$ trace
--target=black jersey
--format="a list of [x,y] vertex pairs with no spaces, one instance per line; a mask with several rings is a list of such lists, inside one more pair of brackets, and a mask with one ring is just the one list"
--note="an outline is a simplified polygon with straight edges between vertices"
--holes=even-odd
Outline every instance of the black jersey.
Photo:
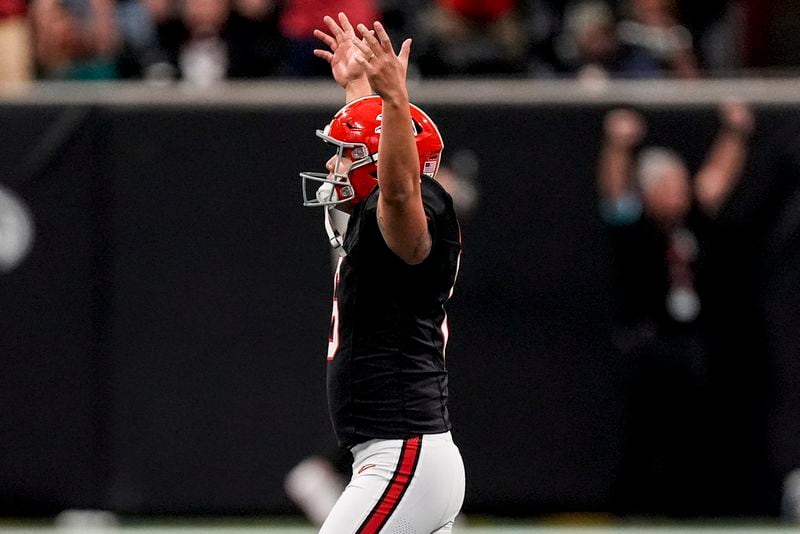
[[328,355],[327,387],[330,415],[340,445],[349,446],[374,438],[399,439],[414,435],[446,432],[451,428],[447,407],[448,387],[445,354],[448,333],[444,305],[451,295],[457,273],[461,250],[459,228],[451,198],[438,183],[422,176],[422,196],[432,242],[430,254],[420,265],[408,265],[392,252],[384,242],[377,223],[378,188],[353,210],[344,241],[345,256],[340,260],[335,277],[334,304]]

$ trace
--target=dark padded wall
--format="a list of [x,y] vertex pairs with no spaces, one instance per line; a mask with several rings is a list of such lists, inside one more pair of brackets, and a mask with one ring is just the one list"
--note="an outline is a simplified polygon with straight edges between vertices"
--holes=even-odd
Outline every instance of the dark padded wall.
[[[334,447],[325,407],[324,356],[330,309],[330,262],[320,213],[301,208],[299,170],[321,170],[329,152],[313,133],[334,110],[139,106],[94,108],[40,177],[20,183],[21,156],[65,110],[60,108],[0,107],[0,122],[20,128],[0,131],[4,181],[28,201],[38,220],[35,252],[21,268],[0,278],[5,313],[2,350],[4,415],[0,427],[0,513],[47,513],[64,507],[98,506],[129,513],[282,513],[294,510],[283,494],[282,478],[299,459]],[[625,456],[629,406],[621,388],[627,365],[614,354],[608,336],[611,319],[607,241],[597,214],[593,172],[605,108],[577,106],[429,107],[446,138],[446,156],[464,147],[475,151],[480,163],[478,212],[464,224],[464,254],[459,284],[449,310],[452,336],[448,350],[454,431],[468,466],[467,512],[529,514],[579,510],[616,511],[619,471]],[[743,261],[719,283],[721,296],[731,287],[745,287],[752,299],[723,303],[736,320],[754,317],[762,334],[791,321],[792,275]],[[650,142],[678,148],[696,169],[717,125],[713,108],[647,109]],[[758,409],[723,427],[734,438],[757,434],[750,422],[787,421],[792,409],[773,409],[764,393],[770,372],[751,373],[764,362],[766,334],[733,353],[735,378],[723,390],[762,393]],[[756,162],[738,197],[760,199],[731,209],[730,235],[750,227],[748,246],[730,246],[748,259],[775,221],[763,213],[775,187],[760,179]],[[761,437],[749,448],[722,457],[748,464],[789,465],[797,455],[790,445],[771,452]],[[796,339],[780,332],[772,354],[776,369],[785,369]],[[760,295],[785,295],[787,305],[753,316]],[[796,120],[786,109],[764,109],[761,126]],[[748,492],[751,513],[773,513],[774,499],[759,504]],[[776,478],[747,482],[755,492],[776,487]],[[784,248],[775,261],[787,265],[796,258]],[[774,160],[772,145],[757,161]],[[771,281],[766,290],[756,285],[759,275]]]
[[98,431],[97,398],[95,368],[95,303],[98,296],[95,272],[93,194],[95,183],[92,124],[85,109],[27,108],[0,108],[0,177],[30,208],[36,228],[36,240],[30,255],[16,270],[0,276],[0,304],[2,311],[0,341],[0,514],[51,513],[69,506],[90,505],[98,500],[101,491]]
[[[575,157],[576,150],[588,155],[595,147],[597,119],[589,110],[553,108],[522,110],[509,107],[490,109],[432,108],[431,112],[446,137],[445,153],[467,147],[474,151],[479,158],[481,198],[473,219],[465,224],[462,268],[451,311],[452,346],[448,349],[455,431],[467,464],[469,500],[498,513],[535,513],[555,507],[599,508],[609,501],[613,473],[619,461],[617,434],[607,430],[620,426],[620,414],[615,373],[617,365],[603,341],[609,318],[600,224],[594,206],[591,157]],[[573,139],[590,139],[590,145],[575,146]],[[549,132],[545,137],[531,130]]]
[[313,132],[323,119],[276,112],[121,109],[105,114],[111,135],[106,139],[106,170],[112,185],[113,269],[111,361],[113,383],[111,508],[133,511],[172,512],[251,512],[290,509],[282,493],[282,480],[289,466],[320,448],[332,446],[325,409],[324,358],[329,309],[330,261],[321,230],[321,214],[302,210],[298,172],[307,160],[300,147],[314,144]]

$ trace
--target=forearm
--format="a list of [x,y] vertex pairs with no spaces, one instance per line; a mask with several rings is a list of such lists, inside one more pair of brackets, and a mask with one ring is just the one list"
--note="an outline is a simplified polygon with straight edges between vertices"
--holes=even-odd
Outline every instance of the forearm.
[[598,185],[601,195],[605,198],[618,199],[630,191],[633,171],[633,160],[630,148],[612,142],[606,141],[601,153],[598,165]]
[[399,91],[395,95],[384,97],[383,101],[381,134],[379,143],[378,160],[378,180],[383,200],[388,203],[401,203],[406,201],[413,195],[419,196],[420,186],[418,155],[413,131],[408,99],[404,91]]
[[709,213],[713,214],[718,211],[740,179],[747,158],[749,134],[733,129],[727,128],[720,131],[713,145],[705,162],[698,173],[695,185],[697,199],[703,208]]
[[407,98],[402,98],[397,101],[384,101],[383,106],[382,131],[379,144],[378,177],[380,191],[377,216],[380,229],[385,241],[391,250],[407,263],[418,264],[426,258],[432,245],[422,200],[418,156]]

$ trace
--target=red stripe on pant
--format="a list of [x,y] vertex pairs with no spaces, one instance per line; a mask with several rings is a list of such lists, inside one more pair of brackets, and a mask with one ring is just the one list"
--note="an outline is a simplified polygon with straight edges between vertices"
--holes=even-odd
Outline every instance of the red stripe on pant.
[[355,534],[378,534],[399,504],[402,497],[408,488],[416,468],[420,456],[421,436],[415,436],[404,441],[397,467],[386,489],[376,505],[361,525]]

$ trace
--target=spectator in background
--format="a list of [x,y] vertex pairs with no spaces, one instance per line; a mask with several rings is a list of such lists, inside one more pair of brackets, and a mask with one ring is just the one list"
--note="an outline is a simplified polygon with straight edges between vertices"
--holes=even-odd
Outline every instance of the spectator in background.
[[627,11],[629,16],[618,25],[618,35],[621,42],[635,50],[638,77],[657,77],[665,74],[680,78],[698,78],[699,72],[691,34],[677,19],[677,5],[675,0],[629,0]]
[[705,0],[701,2],[681,2],[679,11],[681,23],[690,31],[693,37],[694,49],[698,57],[698,63],[702,66],[704,71],[710,70],[717,74],[729,75],[742,65],[742,49],[741,44],[744,36],[742,7],[740,2],[727,0]]
[[325,61],[321,61],[313,55],[313,50],[319,46],[313,31],[319,27],[325,15],[335,17],[340,12],[346,12],[354,27],[361,23],[371,25],[372,21],[381,20],[380,11],[377,0],[284,0],[279,23],[280,30],[286,44],[286,74],[292,76],[309,77],[330,76],[330,67]]
[[575,75],[579,78],[608,78],[616,69],[616,60],[620,46],[616,35],[614,14],[610,7],[604,2],[597,0],[570,5],[565,14],[562,30],[556,41],[556,53],[561,65],[561,70]]
[[565,12],[562,32],[555,41],[556,71],[573,75],[580,79],[633,78],[656,73],[647,65],[643,66],[638,54],[634,48],[621,42],[617,34],[615,15],[611,8],[602,0],[591,0],[570,5]]
[[176,9],[172,0],[118,0],[118,15],[122,41],[122,50],[118,59],[118,67],[121,78],[142,78],[153,81],[175,79],[175,69],[170,63],[166,53],[159,40],[159,29],[175,18]]
[[398,35],[407,35],[416,34],[418,29],[417,19],[420,13],[426,9],[430,3],[430,0],[380,0],[379,4],[381,11],[383,25],[389,30],[393,30]]
[[118,17],[122,40],[122,50],[118,59],[118,67],[121,78],[142,78],[153,81],[174,79],[177,71],[170,63],[165,50],[161,47],[160,29],[176,18],[177,9],[173,0],[118,0]]
[[226,78],[230,63],[229,56],[230,51],[223,32],[231,11],[230,0],[183,0],[180,13],[186,33],[177,51],[177,62],[182,78],[190,83],[202,86],[209,86]]
[[188,83],[200,86],[209,86],[230,78],[262,78],[279,72],[283,47],[277,28],[279,11],[277,0],[184,0],[174,3],[164,0],[145,0],[143,4],[153,29],[143,46],[136,46],[129,40],[128,50],[135,51],[129,58],[131,75],[156,80],[180,78]]
[[119,50],[120,41],[115,12],[115,3],[111,0],[33,0],[30,7],[35,39],[34,43],[36,62],[40,77],[47,79],[66,79],[85,80],[108,79],[117,77],[116,64],[116,55]]
[[715,409],[713,422],[715,443],[715,509],[711,512],[718,516],[763,517],[778,516],[782,483],[784,519],[800,523],[800,397],[800,312],[800,122],[796,113],[783,109],[771,117],[769,128],[761,129],[746,180],[737,191],[718,218],[715,225],[713,264],[706,266],[707,271],[714,274],[710,290],[715,295],[706,309],[714,319],[712,326]]
[[635,157],[635,149],[645,135],[645,122],[639,114],[626,110],[614,110],[605,117],[605,138],[598,165],[598,181],[602,214],[611,234],[613,286],[617,301],[617,317],[613,339],[621,355],[630,361],[632,375],[628,383],[631,407],[629,450],[621,478],[623,512],[689,515],[699,512],[708,492],[703,480],[708,471],[708,459],[702,449],[708,445],[704,431],[708,426],[708,350],[704,327],[709,317],[703,317],[703,276],[714,276],[697,268],[713,236],[715,218],[740,178],[748,152],[748,141],[755,122],[750,109],[742,103],[730,102],[720,107],[721,128],[693,182],[681,156],[667,148],[649,147]]
[[260,78],[276,74],[281,71],[285,46],[279,29],[280,9],[278,0],[234,0],[233,12],[229,21],[227,33],[230,45],[230,55],[231,61],[228,74],[230,78]]
[[424,33],[415,43],[417,51],[417,64],[422,74],[432,76],[512,74],[525,74],[528,68],[527,59],[529,38],[525,32],[517,0],[435,0],[429,9],[422,12],[419,23]]
[[0,91],[4,85],[24,82],[32,79],[32,52],[30,31],[26,18],[27,5],[23,0],[0,0],[0,52]]

